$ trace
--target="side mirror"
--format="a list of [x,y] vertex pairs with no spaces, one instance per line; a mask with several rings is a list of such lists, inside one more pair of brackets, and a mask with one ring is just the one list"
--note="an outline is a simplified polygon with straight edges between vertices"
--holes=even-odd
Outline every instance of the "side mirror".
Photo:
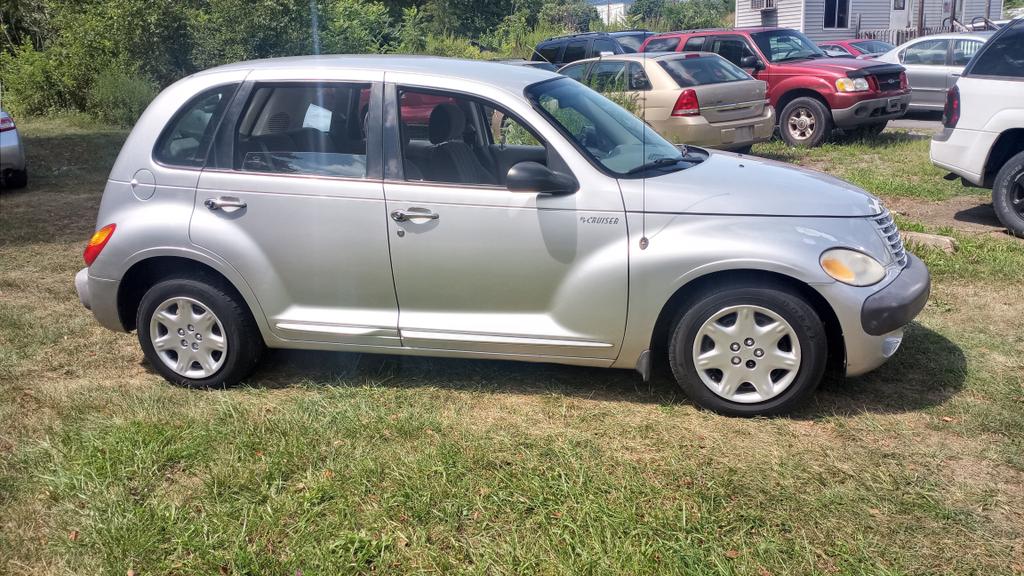
[[740,63],[740,68],[751,68],[755,70],[760,70],[764,69],[764,65],[762,61],[757,57],[753,55],[749,55],[741,58]]
[[577,191],[579,186],[576,180],[571,176],[551,170],[542,164],[531,161],[523,161],[512,166],[509,170],[506,177],[506,186],[508,190],[514,192],[539,193],[557,195],[571,194]]

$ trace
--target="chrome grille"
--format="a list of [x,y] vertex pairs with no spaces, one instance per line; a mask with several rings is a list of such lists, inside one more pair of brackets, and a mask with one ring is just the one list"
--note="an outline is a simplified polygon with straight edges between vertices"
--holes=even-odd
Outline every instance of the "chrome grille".
[[884,240],[888,246],[894,262],[898,267],[902,268],[906,266],[907,262],[907,256],[905,248],[902,241],[901,236],[893,217],[889,210],[883,207],[883,212],[873,218]]

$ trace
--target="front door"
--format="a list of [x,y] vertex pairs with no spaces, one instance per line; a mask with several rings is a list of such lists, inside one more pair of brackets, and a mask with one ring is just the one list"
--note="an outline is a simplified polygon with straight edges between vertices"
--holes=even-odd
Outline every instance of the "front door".
[[899,55],[901,62],[905,68],[912,94],[911,106],[920,109],[943,110],[950,76],[954,71],[948,64],[950,41],[946,39],[923,39],[905,48]]
[[[394,279],[399,303],[399,326],[404,347],[436,349],[507,355],[586,358],[597,362],[616,358],[623,335],[627,302],[627,235],[621,197],[614,179],[606,178],[608,189],[580,189],[575,195],[550,196],[536,193],[514,193],[504,187],[508,167],[524,160],[548,164],[558,154],[518,117],[486,99],[459,93],[387,85],[388,97],[394,104],[385,107],[398,118],[387,123],[393,127],[395,144],[389,153],[385,188]],[[390,161],[391,152],[402,160]],[[429,114],[421,108],[430,102]]]
[[272,331],[283,340],[376,346],[399,346],[396,303],[387,242],[386,211],[383,194],[380,121],[381,83],[369,81],[295,82],[252,83],[236,116],[223,127],[216,150],[226,152],[200,176],[190,231],[192,242],[215,253],[239,271],[256,296]]
[[907,7],[907,0],[890,0],[892,3],[890,13],[890,28],[895,29],[902,29],[909,28],[910,24]]

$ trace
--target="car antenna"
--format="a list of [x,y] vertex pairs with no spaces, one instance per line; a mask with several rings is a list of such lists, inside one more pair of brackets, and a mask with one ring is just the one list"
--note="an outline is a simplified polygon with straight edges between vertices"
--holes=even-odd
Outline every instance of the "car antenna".
[[[642,234],[639,243],[640,250],[645,250],[649,245],[649,240],[646,235],[646,185],[647,175],[645,171],[641,182],[642,194]],[[642,138],[642,154],[641,163],[647,163],[646,148],[646,141],[647,127],[645,119],[641,116],[641,120],[643,125],[641,130]],[[642,66],[646,72],[646,52],[641,52]],[[641,111],[642,116],[645,111]],[[627,82],[629,82],[627,74]]]

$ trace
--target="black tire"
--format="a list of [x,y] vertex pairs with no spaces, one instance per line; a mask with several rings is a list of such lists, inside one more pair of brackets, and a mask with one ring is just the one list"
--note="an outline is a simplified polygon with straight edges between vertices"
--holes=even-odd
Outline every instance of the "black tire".
[[[824,143],[831,134],[833,127],[833,120],[830,110],[820,101],[812,97],[799,97],[787,103],[779,117],[779,131],[781,139],[789,146],[798,147],[816,147]],[[813,124],[808,124],[806,128],[801,129],[800,118],[813,119]]]
[[752,150],[752,145],[748,145],[733,149],[733,152],[740,154],[749,155]]
[[[188,388],[221,388],[236,385],[251,373],[258,364],[265,348],[259,329],[247,305],[233,289],[226,289],[217,282],[203,277],[196,279],[174,278],[161,281],[150,288],[142,298],[137,314],[137,329],[139,342],[146,357],[155,370],[171,383]],[[212,311],[222,326],[228,345],[220,367],[208,377],[192,378],[180,374],[165,364],[156,351],[150,333],[151,320],[158,307],[167,300],[180,297],[191,298]]]
[[997,216],[1002,224],[1007,227],[1010,234],[1020,238],[1024,238],[1024,152],[1020,152],[1009,159],[998,172],[993,183],[993,203]]
[[28,182],[27,170],[16,171],[12,170],[6,176],[3,181],[4,187],[11,189],[18,189],[26,187]]
[[[775,415],[790,412],[806,400],[821,382],[827,363],[828,350],[826,330],[817,313],[802,297],[782,286],[737,286],[722,290],[710,291],[697,298],[693,304],[681,312],[673,328],[668,345],[670,366],[677,381],[689,398],[701,407],[724,415],[750,417]],[[756,306],[769,310],[789,323],[796,335],[800,349],[800,362],[795,378],[780,394],[762,402],[746,403],[731,401],[711,390],[702,380],[694,364],[693,349],[696,337],[704,323],[726,308],[741,305]]]

